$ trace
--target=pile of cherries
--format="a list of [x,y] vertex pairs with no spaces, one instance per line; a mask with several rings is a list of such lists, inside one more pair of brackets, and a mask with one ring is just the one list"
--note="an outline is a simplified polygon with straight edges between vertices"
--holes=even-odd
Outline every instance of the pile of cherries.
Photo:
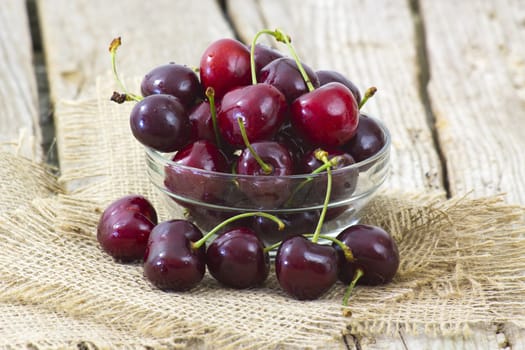
[[[175,219],[158,223],[155,209],[147,199],[139,195],[127,195],[113,202],[102,213],[97,229],[97,239],[103,250],[119,262],[143,261],[144,275],[157,288],[168,291],[184,291],[195,287],[204,277],[206,268],[213,277],[224,286],[239,289],[261,286],[268,277],[270,269],[269,251],[276,248],[275,271],[279,284],[289,295],[302,300],[316,299],[324,294],[339,280],[349,285],[344,301],[345,306],[351,290],[356,283],[371,285],[385,284],[393,279],[399,265],[399,256],[396,244],[390,235],[379,227],[359,224],[346,228],[335,238],[320,235],[317,230],[315,234],[293,235],[274,245],[266,247],[257,233],[251,228],[243,224],[243,220],[255,216],[263,217],[274,222],[274,231],[282,230],[285,224],[275,216],[262,212],[243,213],[227,219],[205,234],[189,220]],[[318,244],[315,237],[331,240],[332,245]]]
[[[106,208],[99,221],[97,237],[102,249],[117,260],[125,262],[143,260],[145,277],[160,289],[179,291],[191,289],[202,280],[206,270],[223,285],[234,288],[250,288],[263,284],[270,271],[269,251],[276,250],[275,271],[279,283],[288,294],[299,299],[317,299],[339,280],[349,285],[345,303],[355,283],[380,284],[389,282],[397,271],[399,256],[395,242],[390,235],[379,227],[356,225],[346,228],[335,238],[321,235],[321,225],[331,215],[327,207],[332,194],[343,188],[354,190],[358,174],[340,179],[332,178],[332,170],[345,167],[368,158],[377,153],[385,144],[384,134],[375,121],[360,112],[361,107],[376,89],[368,89],[363,98],[354,84],[340,73],[326,70],[316,72],[299,61],[288,36],[279,30],[263,30],[255,36],[251,47],[233,39],[221,39],[214,42],[204,51],[198,69],[172,63],[156,67],[145,76],[141,85],[141,96],[127,92],[118,78],[115,66],[115,54],[121,38],[115,39],[110,46],[115,76],[124,92],[112,95],[114,102],[137,101],[130,114],[131,132],[140,143],[160,152],[175,152],[172,161],[188,167],[217,172],[274,177],[284,175],[326,173],[324,181],[311,184],[308,196],[318,196],[325,202],[322,211],[287,215],[280,218],[264,212],[242,213],[223,220],[206,234],[190,220],[171,220],[158,223],[155,209],[147,199],[139,195],[131,195],[118,199]],[[276,178],[265,186],[240,180],[235,184],[244,195],[261,209],[280,208],[291,196]],[[209,182],[192,187],[195,174],[166,170],[165,185],[178,194],[190,190],[192,195],[205,202],[220,200],[224,189]],[[290,49],[292,59],[272,48],[256,43],[262,34],[271,35]],[[266,245],[261,236],[274,238],[275,244]],[[332,245],[320,244],[319,239],[330,240]]]

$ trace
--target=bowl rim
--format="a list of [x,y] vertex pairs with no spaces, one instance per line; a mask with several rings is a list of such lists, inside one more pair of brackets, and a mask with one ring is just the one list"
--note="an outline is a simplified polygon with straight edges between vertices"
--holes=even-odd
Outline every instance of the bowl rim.
[[[146,154],[150,157],[157,163],[161,163],[167,166],[177,168],[212,177],[218,177],[226,179],[267,179],[271,178],[276,179],[303,179],[307,177],[321,177],[326,176],[326,172],[323,172],[315,174],[310,173],[274,176],[260,175],[250,175],[229,173],[213,171],[197,168],[177,163],[165,156],[176,152],[163,153],[150,147],[145,147]],[[373,117],[368,114],[360,113],[375,121],[379,126],[385,137],[385,143],[381,149],[369,158],[344,167],[332,170],[332,176],[339,174],[349,172],[353,170],[358,170],[362,167],[365,167],[386,156],[391,146],[391,133],[384,123],[380,119]]]

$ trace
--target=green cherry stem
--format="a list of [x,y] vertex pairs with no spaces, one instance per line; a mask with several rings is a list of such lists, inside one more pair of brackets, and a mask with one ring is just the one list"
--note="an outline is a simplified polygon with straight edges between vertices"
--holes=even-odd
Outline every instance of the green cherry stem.
[[225,220],[216,226],[200,239],[197,241],[192,243],[192,248],[196,250],[200,248],[203,245],[214,235],[220,230],[229,224],[238,220],[245,218],[256,216],[261,216],[269,219],[273,221],[278,224],[278,228],[281,232],[285,227],[285,224],[277,217],[271,214],[266,213],[262,212],[247,212],[249,213],[244,213],[236,215]]
[[347,288],[343,297],[343,303],[342,301],[343,306],[348,306],[348,301],[351,294],[356,284],[360,278],[364,275],[364,271],[360,268],[358,268],[354,274],[353,279]]
[[215,92],[213,88],[212,87],[208,87],[205,92],[206,95],[209,101],[212,124],[216,140],[217,145],[220,149],[222,147],[220,134],[217,122],[217,114],[215,100]]
[[121,37],[116,37],[118,38],[113,39],[110,44],[109,49],[111,56],[111,61],[113,74],[116,81],[124,92],[124,95],[120,94],[120,100],[116,99],[115,101],[121,103],[125,101],[138,101],[142,100],[142,97],[136,95],[128,92],[118,75],[116,67],[116,53],[118,48],[121,44]]
[[[333,167],[337,165],[341,158],[340,156],[334,156],[333,158],[329,160],[329,163],[325,163],[314,170],[309,174],[313,175],[318,174],[324,171],[329,167]],[[305,186],[310,182],[313,181],[314,177],[308,177],[299,184],[297,186],[294,190],[285,204],[286,207],[289,207],[292,203],[294,196]]]
[[[312,242],[317,243],[320,236],[322,226],[324,222],[330,199],[332,187],[332,179],[331,166],[326,167],[327,177],[327,187],[326,194],[319,220],[318,222],[312,238]],[[329,164],[330,162],[328,159],[328,152],[321,150],[317,150],[315,153],[316,158],[320,160],[325,164]]]
[[264,162],[260,156],[256,153],[248,139],[246,132],[246,130],[242,118],[238,117],[237,120],[240,129],[241,135],[245,144],[265,174],[271,174],[273,170],[272,166]]
[[274,37],[275,37],[275,31],[273,31],[268,29],[264,29],[258,32],[257,32],[252,41],[251,47],[250,50],[250,61],[251,69],[252,83],[253,85],[257,84],[256,68],[255,63],[255,48],[257,41],[261,35],[270,35]]
[[362,100],[361,101],[358,107],[360,110],[366,102],[373,96],[374,96],[377,91],[377,88],[375,87],[371,87],[366,90]]
[[291,43],[289,36],[287,35],[279,29],[276,29],[274,33],[275,33],[275,37],[277,41],[284,42],[287,46],[292,56],[293,57],[307,87],[310,92],[315,89],[298,56],[295,49]]

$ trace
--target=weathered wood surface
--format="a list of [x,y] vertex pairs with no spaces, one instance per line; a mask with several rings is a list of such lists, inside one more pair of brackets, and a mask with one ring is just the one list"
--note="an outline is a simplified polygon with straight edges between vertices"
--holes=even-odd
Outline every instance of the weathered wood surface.
[[41,136],[38,118],[38,107],[36,85],[32,60],[32,44],[28,19],[25,2],[17,0],[6,0],[0,2],[0,141],[0,150],[5,150],[19,154],[32,159],[39,160],[42,155],[40,144]]
[[525,204],[525,2],[518,0],[490,1],[440,1],[422,0],[421,7],[424,23],[430,71],[430,79],[428,88],[432,110],[436,118],[439,139],[446,164],[451,195],[472,192],[477,195],[486,195],[505,192],[509,202]]
[[193,62],[197,65],[203,48],[213,40],[224,36],[232,37],[233,33],[224,18],[217,2],[212,0],[196,1],[175,1],[167,0],[147,1],[133,0],[123,3],[119,1],[91,0],[51,0],[38,2],[38,7],[45,50],[51,95],[54,101],[61,99],[77,99],[95,97],[96,76],[110,73],[111,68],[108,47],[112,39],[118,36],[122,37],[122,45],[118,54],[118,66],[122,76],[141,76],[157,65],[175,61],[186,64]]

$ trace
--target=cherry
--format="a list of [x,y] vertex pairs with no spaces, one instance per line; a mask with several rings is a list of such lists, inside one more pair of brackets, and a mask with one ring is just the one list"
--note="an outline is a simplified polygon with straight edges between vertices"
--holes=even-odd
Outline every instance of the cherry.
[[250,53],[247,47],[239,41],[233,39],[225,38],[213,42],[204,52],[200,61],[200,75],[201,83],[205,89],[211,86],[215,91],[215,95],[217,99],[221,99],[227,92],[237,87],[249,85],[251,81],[250,72]]
[[320,86],[322,86],[332,82],[338,82],[344,85],[351,91],[355,98],[359,106],[361,99],[361,95],[359,90],[355,84],[339,72],[331,70],[320,70],[316,72],[319,80]]
[[106,220],[109,216],[116,215],[123,211],[132,211],[137,212],[143,215],[156,225],[158,221],[158,217],[155,209],[151,202],[141,195],[135,194],[131,194],[122,197],[114,201],[107,206],[103,213],[101,217],[101,221]]
[[280,220],[281,219],[285,226],[284,230],[280,231],[276,230],[273,222],[265,217],[259,216],[254,217],[251,226],[252,228],[261,238],[265,244],[271,245],[283,240],[288,237],[314,231],[317,223],[320,217],[320,210],[311,210],[307,211],[279,215]]
[[301,174],[301,162],[307,149],[311,148],[311,146],[306,144],[295,132],[293,128],[290,123],[285,123],[279,130],[273,139],[275,141],[286,147],[289,151],[294,163],[294,173]]
[[202,101],[192,108],[189,113],[189,121],[191,125],[191,133],[193,141],[202,140],[208,140],[214,142],[216,142],[211,114],[209,101]]
[[[272,61],[261,69],[259,75],[260,82],[266,83],[274,86],[284,94],[288,103],[292,103],[296,98],[308,92],[308,88],[299,70],[296,62],[292,59],[288,57],[282,57]],[[309,67],[303,64],[302,65],[314,87],[319,87],[319,81],[314,71]]]
[[337,147],[342,145],[351,139],[354,135],[356,131],[358,123],[358,106],[352,92],[346,87],[339,83],[329,83],[297,98],[291,105],[291,121],[293,126],[301,136],[311,143],[323,147]]
[[162,152],[172,152],[178,150],[188,142],[191,134],[191,128],[186,110],[179,100],[174,96],[162,94],[155,94],[146,97],[137,103],[133,108],[130,114],[130,125],[132,132],[136,139],[144,145]]
[[240,189],[250,200],[261,208],[274,209],[284,203],[291,193],[290,184],[290,180],[279,177],[283,176],[292,175],[294,164],[289,152],[286,148],[278,143],[271,141],[264,141],[251,144],[251,148],[243,150],[237,162],[236,169],[236,173],[240,175],[245,175],[258,176],[257,179],[242,177],[238,177],[238,184]]
[[339,273],[338,278],[344,283],[349,285],[356,276],[357,270],[361,270],[364,275],[360,278],[357,283],[369,285],[375,285],[384,284],[390,282],[396,273],[400,263],[398,249],[394,240],[386,231],[379,227],[370,225],[358,224],[349,227],[343,230],[336,238],[350,248],[353,258],[351,261],[344,258],[344,254],[339,246],[334,245],[340,257]]
[[[325,149],[328,159],[333,162],[331,167],[333,171],[332,176],[333,181],[332,190],[332,199],[336,200],[340,198],[346,198],[353,193],[356,187],[359,173],[358,169],[339,171],[336,169],[342,169],[350,165],[355,164],[355,160],[350,154],[338,149]],[[306,153],[303,157],[301,165],[302,173],[311,173],[322,166],[323,162],[316,157],[316,153],[320,151],[317,149]],[[315,198],[324,198],[326,191],[326,177],[317,176],[310,184],[310,189],[308,196]]]
[[141,196],[137,195],[129,195],[116,200],[107,207],[102,214],[97,227],[97,239],[103,250],[117,260],[124,262],[128,262],[138,260],[143,257],[149,235],[151,231],[157,222],[157,214],[151,203]]
[[285,57],[281,52],[269,46],[262,44],[256,43],[254,50],[254,59],[256,72],[259,73],[262,68],[271,62],[279,58]]
[[208,201],[220,198],[225,188],[223,184],[207,174],[203,174],[201,170],[209,172],[229,172],[229,166],[226,157],[215,144],[207,140],[199,140],[185,147],[175,154],[172,160],[178,165],[176,166],[167,165],[165,170],[166,174],[164,183],[167,188],[177,195],[188,197],[197,200],[204,200]]
[[296,298],[302,300],[310,300],[319,298],[334,285],[337,280],[338,262],[338,258],[336,250],[330,246],[320,245],[309,240],[302,236],[294,236],[284,240],[278,249],[275,260],[275,265],[276,275],[280,285],[287,293]]
[[352,155],[357,162],[360,162],[371,157],[382,149],[386,142],[385,136],[380,126],[374,121],[375,120],[362,113],[359,116],[359,121],[356,133],[347,143],[342,146],[344,150]]
[[246,130],[248,139],[252,142],[267,140],[277,133],[278,130],[285,120],[287,113],[288,106],[282,93],[274,87],[268,84],[256,84],[232,90],[225,94],[222,100],[220,110],[217,116],[218,127],[224,140],[231,145],[239,147],[245,145],[238,124],[238,117],[243,120]]
[[225,232],[218,236],[209,246],[206,253],[206,261],[209,272],[216,280],[229,287],[240,289],[252,287],[262,284],[266,279],[269,273],[270,265],[269,254],[264,249],[264,245],[262,241],[252,229],[245,227],[238,227]]
[[338,268],[338,255],[336,250],[331,246],[321,245],[317,243],[319,239],[323,235],[320,234],[326,213],[332,189],[331,163],[328,159],[326,152],[319,151],[318,156],[326,166],[327,176],[327,180],[326,193],[324,203],[316,228],[311,241],[303,236],[293,236],[284,240],[279,246],[275,260],[275,268],[278,281],[282,288],[289,294],[298,299],[316,299],[322,295],[335,284],[337,280]]
[[191,289],[197,285],[202,279],[205,273],[205,246],[195,247],[194,243],[203,237],[201,232],[195,225],[188,221],[184,220],[170,220],[159,224],[153,229],[148,240],[148,244],[144,258],[144,274],[146,278],[158,288],[164,290],[182,291]]
[[198,77],[193,70],[183,65],[171,63],[156,67],[146,74],[141,83],[141,91],[143,96],[155,94],[165,94],[172,95],[178,98],[183,105],[188,108],[194,105],[197,99],[203,99],[203,92]]

